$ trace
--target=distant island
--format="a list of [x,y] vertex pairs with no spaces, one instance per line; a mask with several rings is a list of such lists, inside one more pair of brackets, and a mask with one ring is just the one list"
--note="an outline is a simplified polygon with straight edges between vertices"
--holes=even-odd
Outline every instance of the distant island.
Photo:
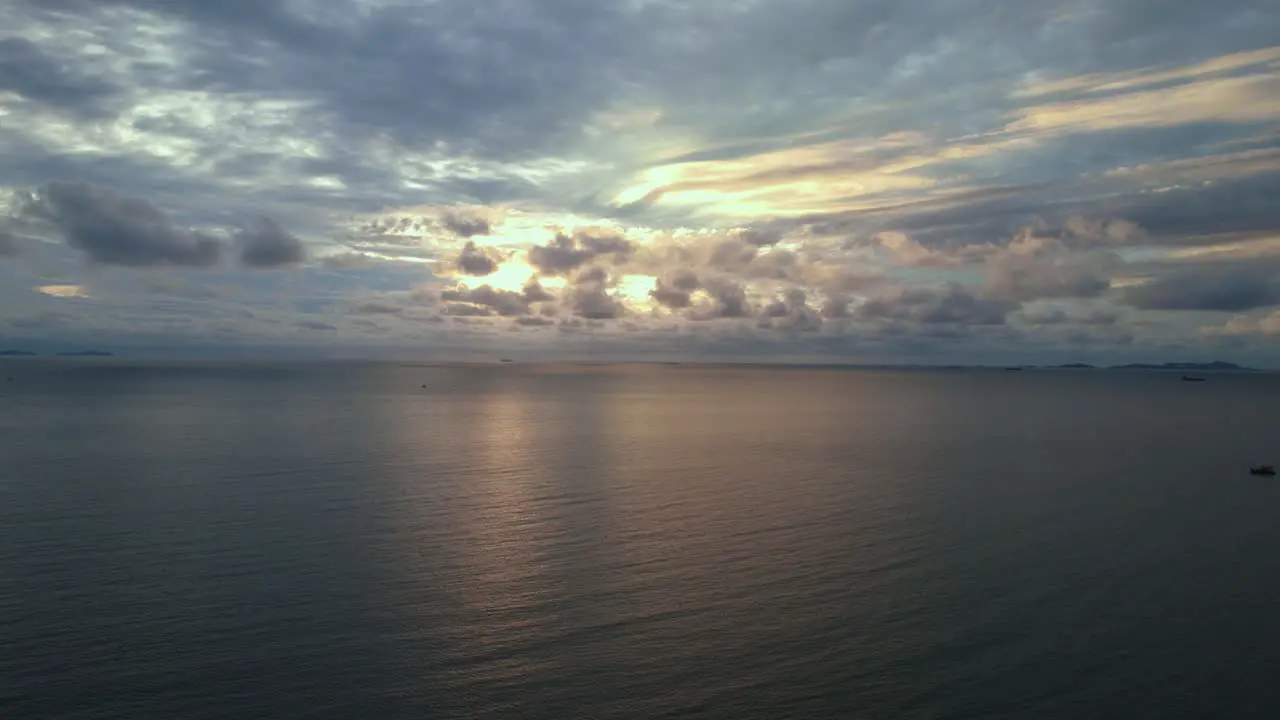
[[1193,371],[1246,371],[1251,369],[1230,362],[1214,361],[1207,363],[1174,362],[1159,364],[1145,364],[1141,363],[1113,366],[1109,369],[1126,370],[1170,370]]
[[61,352],[56,354],[57,356],[68,357],[106,357],[113,356],[113,353],[105,351],[91,350],[81,351]]
[[38,354],[31,351],[19,350],[0,350],[0,356],[10,357],[17,356],[35,356]]
[[[1258,372],[1258,369],[1222,361],[1215,361],[1206,363],[1184,362],[1168,362],[1160,364],[1146,363],[1134,363],[1121,365],[1099,366],[1087,363],[1072,363],[1052,365],[1014,365],[1002,367],[1004,371],[1069,369],[1076,370],[1134,370],[1157,371],[1185,371],[1210,372],[1215,371]],[[990,366],[979,366],[949,365],[944,369],[954,370],[976,368],[997,369]]]

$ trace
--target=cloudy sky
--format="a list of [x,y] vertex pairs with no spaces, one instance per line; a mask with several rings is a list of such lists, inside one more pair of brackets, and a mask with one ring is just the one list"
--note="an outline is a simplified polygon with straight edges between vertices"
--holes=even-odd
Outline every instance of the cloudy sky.
[[1280,6],[1273,0],[545,0],[9,0],[0,11],[0,347],[144,349],[243,355],[284,349],[337,355],[829,358],[865,362],[1038,362],[1224,359],[1280,367]]

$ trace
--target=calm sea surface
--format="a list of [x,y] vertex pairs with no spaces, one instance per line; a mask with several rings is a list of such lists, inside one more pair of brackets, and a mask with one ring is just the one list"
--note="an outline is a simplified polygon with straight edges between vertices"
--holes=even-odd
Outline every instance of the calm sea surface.
[[1194,385],[1169,374],[1104,371],[926,372],[599,366],[145,365],[115,361],[0,364],[0,715],[6,719],[277,718],[1072,718],[1280,717],[1280,480],[1249,476],[1249,463],[1280,462],[1280,375],[1222,375]]

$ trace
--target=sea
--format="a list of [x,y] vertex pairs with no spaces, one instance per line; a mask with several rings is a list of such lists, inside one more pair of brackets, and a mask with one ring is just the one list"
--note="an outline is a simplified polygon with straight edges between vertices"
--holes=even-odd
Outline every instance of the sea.
[[1280,462],[1280,374],[1216,373],[1197,384],[1174,373],[1102,370],[914,370],[675,365],[546,364],[169,363],[67,358],[0,364],[0,716],[7,719],[368,718],[710,718],[1280,718],[1280,479],[1249,475],[1250,464]]

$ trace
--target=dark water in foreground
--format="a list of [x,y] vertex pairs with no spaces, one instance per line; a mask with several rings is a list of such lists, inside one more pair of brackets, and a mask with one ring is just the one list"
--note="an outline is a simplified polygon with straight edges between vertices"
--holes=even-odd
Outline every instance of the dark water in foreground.
[[1280,480],[1250,477],[1249,462],[1280,462],[1280,376],[1223,376],[1195,385],[1155,372],[877,372],[619,367],[149,366],[87,362],[4,364],[0,399],[0,715],[6,718],[815,718],[1280,717]]

